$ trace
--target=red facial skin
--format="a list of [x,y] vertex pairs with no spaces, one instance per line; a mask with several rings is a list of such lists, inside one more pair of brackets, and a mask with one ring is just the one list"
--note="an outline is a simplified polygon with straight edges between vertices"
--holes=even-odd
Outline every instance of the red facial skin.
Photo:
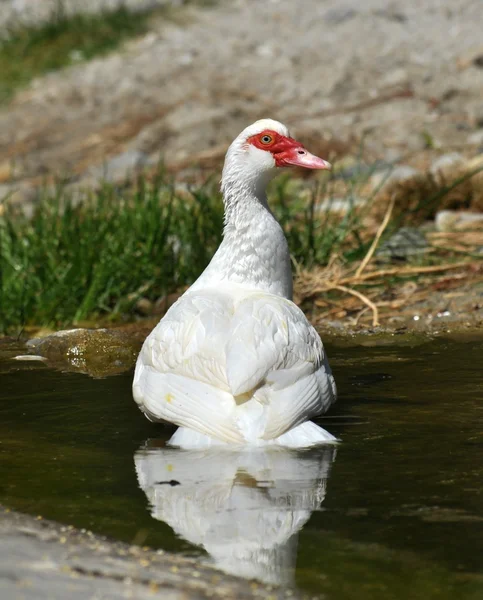
[[294,139],[282,135],[273,130],[265,130],[260,133],[253,136],[247,139],[247,143],[252,145],[262,150],[270,152],[274,158],[276,167],[298,166],[315,169],[330,169],[330,164],[322,159],[311,154],[305,150],[304,146]]

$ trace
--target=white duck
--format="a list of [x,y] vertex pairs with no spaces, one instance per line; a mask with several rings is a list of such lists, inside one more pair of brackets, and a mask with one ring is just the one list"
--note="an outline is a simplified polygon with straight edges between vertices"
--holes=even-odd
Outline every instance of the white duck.
[[289,250],[283,231],[268,207],[265,189],[280,167],[295,166],[317,169],[330,169],[329,163],[307,152],[301,144],[289,136],[287,128],[276,120],[262,119],[246,128],[229,147],[224,164],[221,186],[224,198],[225,214],[224,239],[209,265],[197,280],[169,310],[145,341],[137,361],[133,386],[134,400],[151,421],[165,420],[180,426],[168,443],[185,448],[198,448],[216,445],[279,445],[291,447],[303,447],[335,441],[334,437],[308,419],[326,411],[336,399],[336,387],[320,338],[303,313],[292,301],[292,276]]

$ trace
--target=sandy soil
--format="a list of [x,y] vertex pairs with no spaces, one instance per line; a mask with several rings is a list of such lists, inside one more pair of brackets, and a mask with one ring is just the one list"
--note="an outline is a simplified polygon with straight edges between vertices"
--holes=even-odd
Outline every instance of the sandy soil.
[[249,122],[267,115],[284,121],[316,151],[342,154],[355,151],[364,138],[366,159],[412,160],[430,143],[436,153],[458,148],[473,154],[483,142],[483,50],[480,0],[409,0],[403,4],[377,0],[363,2],[331,0],[271,0],[226,0],[211,8],[185,8],[178,23],[158,20],[149,34],[125,45],[118,53],[39,79],[0,111],[0,181],[39,181],[49,173],[71,172],[93,177],[88,168],[126,152],[139,152],[144,163],[163,157],[171,164],[222,156],[228,142]]

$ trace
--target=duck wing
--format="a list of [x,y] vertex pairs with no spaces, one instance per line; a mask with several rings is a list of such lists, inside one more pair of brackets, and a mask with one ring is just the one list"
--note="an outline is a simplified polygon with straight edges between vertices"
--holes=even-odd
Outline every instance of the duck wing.
[[[147,416],[153,420],[165,420],[230,443],[242,443],[251,429],[250,425],[258,406],[263,405],[263,428],[256,427],[256,435],[268,440],[273,439],[315,415],[325,411],[335,399],[335,386],[320,337],[297,306],[285,298],[265,293],[253,293],[236,302],[231,295],[216,289],[184,295],[169,311],[145,341],[137,362],[133,388],[134,397]],[[251,398],[257,400],[241,411],[239,404]]]
[[151,420],[165,420],[182,427],[186,427],[229,443],[242,443],[243,438],[235,422],[235,402],[226,381],[225,358],[225,349],[233,308],[233,302],[230,296],[217,292],[184,294],[171,308],[145,341],[137,361],[132,393],[140,407]]
[[254,392],[256,399],[268,406],[265,429],[262,438],[273,439],[315,415],[325,412],[336,399],[336,387],[320,337],[302,312],[293,302],[278,296],[263,294],[252,294],[238,304],[232,322],[226,350],[226,371],[229,388],[234,396]]

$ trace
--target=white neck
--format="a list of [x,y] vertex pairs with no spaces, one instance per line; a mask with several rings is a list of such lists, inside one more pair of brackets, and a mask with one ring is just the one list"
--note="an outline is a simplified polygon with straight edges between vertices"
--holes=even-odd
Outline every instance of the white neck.
[[292,299],[292,276],[289,250],[283,231],[268,207],[265,190],[268,182],[275,174],[275,170],[259,172],[243,172],[236,161],[227,160],[223,172],[222,183],[225,211],[224,239],[208,267],[192,288],[199,289],[227,283],[235,285],[247,290],[259,290]]

